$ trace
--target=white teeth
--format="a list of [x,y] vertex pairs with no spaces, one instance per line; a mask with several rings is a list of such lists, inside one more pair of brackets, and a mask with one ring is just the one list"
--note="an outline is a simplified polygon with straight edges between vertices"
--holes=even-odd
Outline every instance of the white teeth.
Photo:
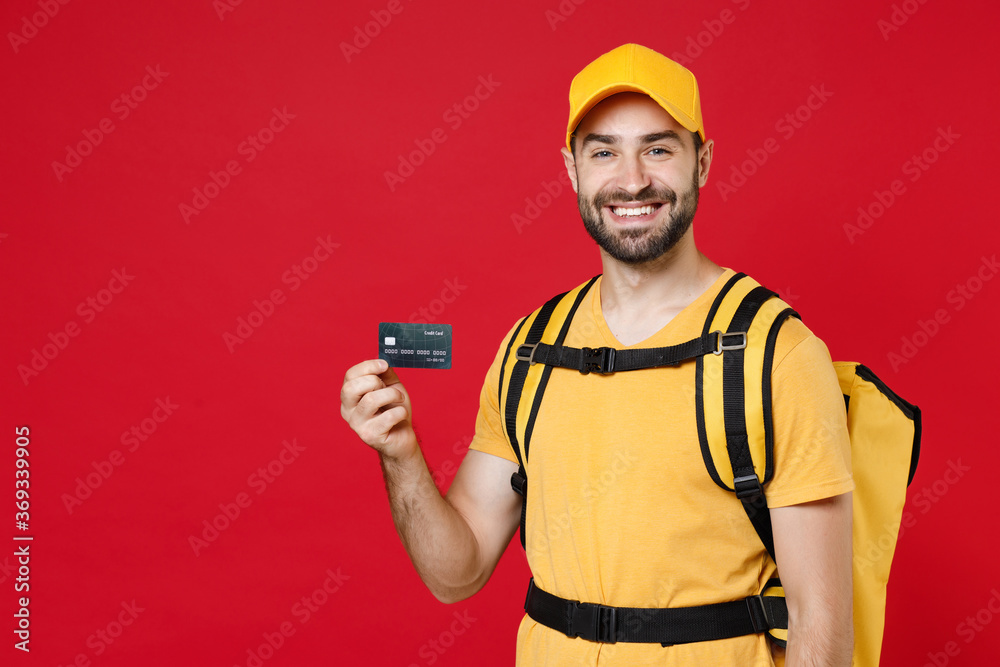
[[653,205],[641,206],[643,207],[633,208],[615,207],[612,209],[615,214],[622,217],[636,217],[650,214],[655,210]]

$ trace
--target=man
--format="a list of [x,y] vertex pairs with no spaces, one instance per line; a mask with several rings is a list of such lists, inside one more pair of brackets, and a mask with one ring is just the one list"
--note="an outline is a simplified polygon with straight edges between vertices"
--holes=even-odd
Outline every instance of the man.
[[[532,435],[528,472],[527,557],[537,588],[562,599],[618,607],[667,608],[705,605],[755,596],[776,570],[738,501],[711,481],[700,449],[693,408],[694,363],[600,376],[565,371],[551,376]],[[585,226],[599,246],[603,272],[577,309],[564,344],[575,347],[651,348],[678,344],[699,335],[712,301],[734,271],[721,268],[697,250],[692,225],[700,188],[707,183],[715,143],[705,138],[696,80],[687,69],[642,46],[627,44],[600,57],[574,78],[564,159]],[[664,646],[654,641],[605,643],[574,637],[525,615],[518,632],[518,665],[770,665],[784,657],[788,666],[851,664],[851,492],[850,454],[840,390],[825,345],[794,318],[780,328],[772,371],[775,475],[767,487],[776,556],[788,606],[788,654],[770,646],[763,633]],[[498,386],[502,358],[514,330],[506,337],[483,385],[476,435],[445,499],[431,480],[412,428],[410,399],[396,375],[382,360],[366,361],[348,370],[342,390],[342,414],[364,441],[379,452],[395,524],[420,577],[439,600],[452,603],[476,593],[486,582],[520,522],[521,497],[511,490],[510,476],[518,470],[517,457],[505,437]]]

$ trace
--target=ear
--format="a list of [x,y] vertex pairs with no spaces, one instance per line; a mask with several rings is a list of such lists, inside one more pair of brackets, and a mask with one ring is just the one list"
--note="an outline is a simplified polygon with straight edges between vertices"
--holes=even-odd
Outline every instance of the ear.
[[702,146],[698,156],[699,187],[702,187],[706,184],[713,156],[714,140],[708,139]]
[[568,148],[564,147],[561,150],[563,156],[566,169],[574,192],[578,193],[577,175],[574,156]]

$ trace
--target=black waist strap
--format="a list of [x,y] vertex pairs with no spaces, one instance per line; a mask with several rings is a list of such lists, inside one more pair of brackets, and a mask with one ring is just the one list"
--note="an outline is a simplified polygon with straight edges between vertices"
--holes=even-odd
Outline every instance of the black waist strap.
[[660,643],[666,646],[676,644],[715,640],[766,632],[769,627],[777,627],[774,621],[787,616],[784,598],[756,596],[730,602],[691,607],[665,608],[639,608],[617,607],[567,600],[548,593],[535,586],[531,579],[525,602],[525,611],[535,621],[569,636],[604,643],[628,642],[637,643]]

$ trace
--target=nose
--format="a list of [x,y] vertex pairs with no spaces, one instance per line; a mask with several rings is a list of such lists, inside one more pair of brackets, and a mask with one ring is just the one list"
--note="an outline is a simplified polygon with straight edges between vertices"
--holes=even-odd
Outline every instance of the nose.
[[626,154],[622,158],[619,163],[618,181],[617,186],[633,195],[637,194],[643,190],[651,184],[650,176],[642,160],[640,155]]

